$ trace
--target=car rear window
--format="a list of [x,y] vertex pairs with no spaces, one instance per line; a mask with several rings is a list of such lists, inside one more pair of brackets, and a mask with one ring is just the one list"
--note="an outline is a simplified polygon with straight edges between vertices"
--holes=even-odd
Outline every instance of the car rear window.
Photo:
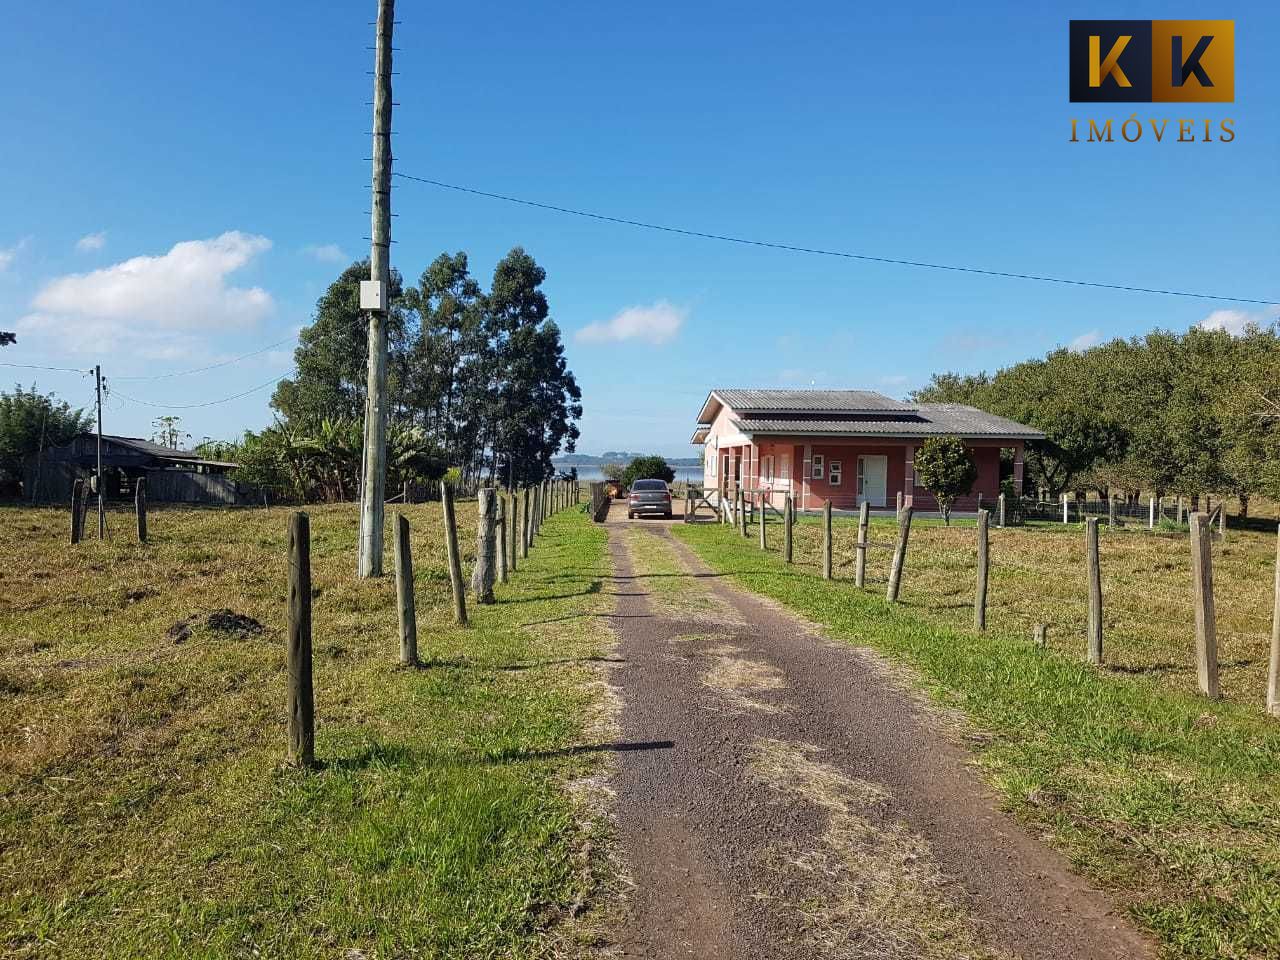
[[633,483],[632,489],[637,491],[652,490],[666,490],[666,485],[663,480],[639,480]]

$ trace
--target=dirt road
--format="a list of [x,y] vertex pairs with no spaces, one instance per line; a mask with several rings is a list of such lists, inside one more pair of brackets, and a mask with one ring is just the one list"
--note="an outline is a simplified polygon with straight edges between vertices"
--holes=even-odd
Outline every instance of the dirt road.
[[1092,958],[1153,956],[1147,942],[1059,857],[1002,813],[941,721],[870,653],[830,642],[797,618],[718,579],[671,536],[666,523],[629,522],[615,510],[609,524],[619,658],[609,677],[623,701],[614,782],[621,855],[634,887],[621,937],[623,956],[669,958]]

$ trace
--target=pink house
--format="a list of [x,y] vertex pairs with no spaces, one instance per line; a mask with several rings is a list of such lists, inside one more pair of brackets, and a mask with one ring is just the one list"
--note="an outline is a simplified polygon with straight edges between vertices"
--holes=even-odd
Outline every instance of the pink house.
[[913,460],[916,447],[931,435],[954,435],[963,439],[977,465],[978,477],[971,494],[956,501],[956,511],[975,511],[979,498],[992,504],[1000,491],[1001,450],[1011,450],[1013,489],[1022,493],[1024,443],[1042,439],[1044,434],[1017,422],[960,404],[916,404],[900,402],[872,391],[714,389],[703,404],[692,443],[704,447],[704,487],[731,498],[739,490],[762,491],[772,505],[779,506],[790,491],[798,509],[818,509],[828,498],[836,509],[854,509],[865,501],[873,508],[894,508],[899,490],[919,510],[936,510],[935,499],[915,483]]

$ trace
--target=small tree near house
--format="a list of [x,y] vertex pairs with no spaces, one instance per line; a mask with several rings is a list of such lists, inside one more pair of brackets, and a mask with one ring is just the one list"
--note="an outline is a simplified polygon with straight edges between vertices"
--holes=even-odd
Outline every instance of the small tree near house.
[[914,463],[916,482],[935,497],[945,522],[949,526],[950,513],[956,497],[970,492],[977,477],[977,468],[960,438],[953,436],[929,437],[916,452]]
[[647,479],[659,479],[669,483],[673,481],[675,476],[674,471],[662,456],[642,456],[632,460],[624,470],[622,479],[625,486],[630,487],[636,480]]

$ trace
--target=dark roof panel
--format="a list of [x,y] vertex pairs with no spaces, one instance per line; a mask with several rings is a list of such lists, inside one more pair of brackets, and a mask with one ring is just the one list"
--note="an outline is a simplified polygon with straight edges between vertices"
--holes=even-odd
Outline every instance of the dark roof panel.
[[734,420],[735,425],[746,434],[782,434],[844,436],[916,436],[955,435],[968,438],[990,437],[1028,440],[1043,439],[1044,433],[1012,420],[994,415],[970,406],[955,404],[921,404],[914,410],[915,416],[869,420],[827,419],[817,418],[801,420],[746,417]]
[[878,412],[883,411],[910,412],[917,410],[917,405],[901,402],[874,391],[864,390],[837,390],[815,389],[782,390],[768,389],[717,389],[712,392],[734,410],[740,412],[806,413],[811,412]]

